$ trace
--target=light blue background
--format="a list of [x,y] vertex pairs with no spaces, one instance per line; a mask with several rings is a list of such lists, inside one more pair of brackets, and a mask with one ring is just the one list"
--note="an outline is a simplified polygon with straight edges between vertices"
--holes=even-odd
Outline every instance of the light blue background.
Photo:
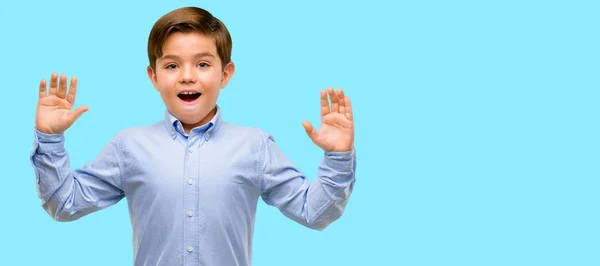
[[374,0],[351,3],[344,1],[299,1],[291,3],[276,1],[159,1],[134,4],[129,1],[51,1],[46,3],[27,1],[4,2],[0,8],[2,115],[2,181],[0,187],[0,265],[132,265],[131,230],[125,201],[71,223],[56,223],[42,209],[35,190],[35,178],[28,157],[31,150],[38,82],[54,71],[79,77],[78,105],[87,104],[91,109],[66,133],[66,144],[75,168],[93,159],[115,132],[126,127],[153,123],[163,118],[164,106],[146,77],[147,37],[154,22],[163,14],[180,6],[200,5],[224,21],[233,35],[233,58],[238,70],[218,101],[228,122],[260,127],[273,134],[281,148],[312,180],[323,153],[307,138],[300,123],[305,119],[319,123],[318,90],[328,86],[343,87],[352,99],[356,118],[357,184],[344,216],[323,232],[310,231],[290,221],[274,209],[260,202],[254,240],[254,265],[600,265],[600,152],[600,105],[599,6],[597,1],[395,1]]

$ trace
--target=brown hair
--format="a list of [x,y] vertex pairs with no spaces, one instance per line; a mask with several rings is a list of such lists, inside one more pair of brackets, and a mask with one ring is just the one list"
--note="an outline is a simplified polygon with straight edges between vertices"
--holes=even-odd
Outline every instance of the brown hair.
[[156,60],[162,56],[162,49],[169,35],[175,32],[196,32],[207,35],[215,40],[218,55],[221,60],[223,69],[231,60],[232,40],[229,31],[223,23],[206,10],[196,7],[183,7],[172,11],[161,17],[154,25],[150,33],[148,41],[148,57],[151,68],[155,70]]

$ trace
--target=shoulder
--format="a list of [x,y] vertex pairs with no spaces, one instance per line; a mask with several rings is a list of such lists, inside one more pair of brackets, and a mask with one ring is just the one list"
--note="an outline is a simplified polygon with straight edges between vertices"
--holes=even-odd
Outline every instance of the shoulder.
[[239,125],[240,124],[223,123],[220,130],[227,139],[242,139],[247,141],[256,142],[263,142],[274,137],[268,132],[258,127],[247,126]]
[[168,136],[169,133],[163,123],[158,122],[154,124],[137,126],[127,127],[117,131],[114,137],[116,141],[123,145],[130,143],[134,143],[143,142],[150,140],[154,138]]
[[244,151],[251,152],[253,157],[259,153],[261,153],[266,149],[267,149],[270,142],[274,142],[274,139],[271,133],[264,130],[258,127],[247,126],[239,125],[240,124],[223,123],[219,131],[219,139],[220,143],[227,143],[223,146],[233,147],[236,151]]
[[118,137],[124,139],[128,139],[133,138],[136,136],[142,136],[146,135],[155,134],[159,131],[166,131],[165,127],[161,128],[157,126],[159,125],[144,125],[142,126],[137,126],[124,128],[118,131],[116,135]]

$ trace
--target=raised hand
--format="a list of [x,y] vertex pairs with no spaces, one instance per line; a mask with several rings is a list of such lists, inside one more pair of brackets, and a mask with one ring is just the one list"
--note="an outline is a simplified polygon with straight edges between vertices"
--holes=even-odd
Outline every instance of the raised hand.
[[43,78],[39,86],[39,96],[35,121],[37,130],[49,134],[58,134],[63,132],[71,126],[84,112],[88,110],[88,106],[82,106],[72,111],[71,110],[74,104],[75,100],[77,85],[77,81],[76,77],[72,77],[68,92],[67,89],[67,83],[66,76],[62,74],[59,82],[57,73],[52,73],[50,81],[49,93],[47,93],[46,86],[46,82]]
[[[306,121],[302,123],[309,137],[314,143],[325,151],[334,152],[348,151],[352,149],[354,140],[354,125],[351,102],[349,98],[345,96],[342,89],[338,89],[337,94],[332,88],[328,88],[327,92],[323,89],[320,94],[321,102],[321,123],[320,130],[317,132],[310,122]],[[328,94],[331,101],[331,106],[329,105]]]

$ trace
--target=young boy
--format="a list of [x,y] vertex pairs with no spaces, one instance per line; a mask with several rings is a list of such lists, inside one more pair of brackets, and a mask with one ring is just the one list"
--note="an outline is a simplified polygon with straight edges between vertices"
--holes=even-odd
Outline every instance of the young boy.
[[324,151],[324,157],[319,166],[317,178],[311,183],[288,159],[276,145],[271,135],[259,129],[229,124],[222,119],[222,111],[216,103],[220,89],[224,88],[235,72],[231,58],[231,37],[222,22],[203,9],[190,7],[175,10],[161,17],[151,30],[148,46],[149,65],[147,74],[166,105],[165,118],[155,124],[122,130],[106,145],[95,160],[71,172],[68,154],[64,147],[64,133],[88,108],[83,106],[73,110],[78,81],[73,77],[67,90],[66,75],[52,74],[48,94],[45,80],[41,80],[36,117],[35,140],[31,158],[37,179],[37,187],[43,208],[57,221],[73,221],[88,214],[115,204],[123,198],[127,199],[133,232],[134,265],[251,265],[253,232],[257,202],[259,197],[291,219],[309,228],[322,230],[342,215],[354,185],[356,162],[353,144],[354,126],[350,101],[341,90],[321,91],[322,124],[318,132],[306,121],[303,125],[310,139]]

